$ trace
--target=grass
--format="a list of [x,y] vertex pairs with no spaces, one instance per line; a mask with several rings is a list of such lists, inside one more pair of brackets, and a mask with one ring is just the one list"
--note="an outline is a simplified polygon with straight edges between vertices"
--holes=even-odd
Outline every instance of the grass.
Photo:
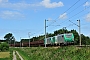
[[29,60],[29,58],[26,53],[21,50],[21,48],[9,48],[15,51],[19,51],[17,52],[22,56],[24,60]]
[[24,59],[25,60],[90,60],[90,47],[81,47],[83,48],[72,46],[64,46],[66,47],[55,48],[51,47],[47,48],[41,47],[37,47],[23,48],[14,48],[14,50],[17,50]]

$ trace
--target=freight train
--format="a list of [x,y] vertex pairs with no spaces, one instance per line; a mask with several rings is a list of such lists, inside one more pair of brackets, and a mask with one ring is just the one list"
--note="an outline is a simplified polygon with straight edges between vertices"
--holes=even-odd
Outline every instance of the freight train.
[[[74,37],[73,33],[67,33],[63,34],[59,34],[55,36],[51,37],[49,37],[43,40],[39,40],[31,42],[30,41],[30,46],[44,46],[46,43],[46,46],[50,46],[54,45],[52,46],[65,45],[74,44]],[[17,46],[20,47],[18,46],[28,47],[29,46],[29,42],[23,42],[15,44],[16,48]],[[14,46],[14,44],[13,44],[10,46]]]

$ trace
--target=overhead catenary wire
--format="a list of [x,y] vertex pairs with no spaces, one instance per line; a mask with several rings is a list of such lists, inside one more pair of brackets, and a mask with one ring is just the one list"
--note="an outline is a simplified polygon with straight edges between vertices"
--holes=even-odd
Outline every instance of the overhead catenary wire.
[[[72,23],[74,24],[71,24],[65,27],[69,27],[77,24],[74,23],[70,20],[67,20]],[[78,18],[86,14],[90,13],[90,11],[86,13],[81,15],[81,16],[78,17]],[[85,23],[83,24],[82,25],[82,26],[87,25],[89,25]],[[88,18],[89,18],[89,17],[88,16]]]
[[[82,5],[85,4],[88,0],[87,0],[83,3],[78,6],[78,7],[77,7],[70,12],[67,15],[71,13],[80,7],[81,7]],[[79,12],[68,19],[67,20],[71,19],[72,17],[75,17],[76,15],[82,12],[86,9],[83,9],[82,11]],[[62,22],[60,24],[67,22],[66,20]],[[79,2],[78,0],[73,6],[74,6],[76,3]],[[87,8],[86,8],[87,9]],[[64,12],[65,13],[65,12]],[[63,16],[64,17],[64,16]]]
[[[65,11],[62,13],[62,14],[68,11],[69,10],[79,2],[81,0],[77,0],[76,2]],[[50,24],[48,26],[52,25],[54,22],[57,22],[55,21]],[[59,17],[59,16],[55,19],[56,21]],[[64,17],[64,16],[63,15],[63,17]]]
[[[86,13],[81,15],[78,17],[76,18],[78,18],[87,14],[90,13],[90,11]],[[78,14],[84,11],[88,8],[90,8],[90,6],[86,8],[85,6],[85,9],[84,9],[80,12]],[[81,24],[84,25],[88,25],[86,24]],[[85,1],[87,2],[89,0]],[[71,22],[70,19],[69,22]],[[83,2],[83,4],[84,4],[84,3]],[[76,15],[77,15],[77,14],[76,13]],[[89,17],[88,16],[88,18],[89,18]]]
[[72,18],[73,17],[74,17],[79,14],[86,10],[88,8],[90,8],[90,6],[88,7],[87,8],[80,11],[68,19],[68,20]]
[[[80,7],[81,7],[81,5],[85,4],[88,0],[85,1],[85,2],[81,4],[77,7],[67,14],[68,15]],[[68,20],[72,18],[73,17],[74,17],[85,10],[84,8],[83,10],[77,13],[71,17],[67,19]],[[66,21],[66,20],[62,22],[60,24],[67,22]],[[86,9],[87,9],[87,8],[86,7]],[[64,16],[63,15],[63,17],[64,17]]]
[[70,14],[77,9],[86,3],[88,0],[86,0],[86,1],[75,8],[66,15]]
[[73,6],[77,4],[80,0],[79,0],[75,2],[72,6],[67,9],[64,13],[71,9]]
[[[71,17],[66,20],[68,21],[69,20],[70,22],[70,19],[81,13],[87,9],[90,8],[90,6],[88,7],[87,8],[82,10],[75,14]],[[63,21],[61,24],[66,22],[67,21]]]
[[[80,0],[79,0],[75,2],[72,6],[67,9],[64,13],[71,9],[73,6],[77,4]],[[48,25],[49,26],[53,26],[51,25],[55,22],[56,24],[56,19],[57,19],[56,17],[55,21]],[[56,25],[55,27],[57,27]],[[64,16],[63,15],[63,17],[64,17]],[[59,18],[59,17],[58,16],[58,18]],[[66,22],[66,21],[65,20],[65,22]],[[60,26],[61,26],[61,25],[60,24]]]

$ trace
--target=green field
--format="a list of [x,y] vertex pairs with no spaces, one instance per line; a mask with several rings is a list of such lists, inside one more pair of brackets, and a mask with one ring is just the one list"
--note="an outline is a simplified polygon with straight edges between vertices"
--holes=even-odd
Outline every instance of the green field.
[[24,59],[25,60],[90,60],[90,47],[81,47],[83,48],[72,46],[65,46],[63,47],[56,48],[52,47],[45,48],[43,47],[37,47],[23,48],[14,48],[12,49],[17,50]]

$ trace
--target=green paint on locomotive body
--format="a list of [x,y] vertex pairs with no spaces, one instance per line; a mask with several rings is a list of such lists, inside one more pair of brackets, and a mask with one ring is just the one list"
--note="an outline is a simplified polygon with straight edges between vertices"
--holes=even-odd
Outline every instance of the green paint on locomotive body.
[[74,41],[74,37],[73,33],[69,33],[71,34],[64,34],[64,38],[65,42],[73,42]]

